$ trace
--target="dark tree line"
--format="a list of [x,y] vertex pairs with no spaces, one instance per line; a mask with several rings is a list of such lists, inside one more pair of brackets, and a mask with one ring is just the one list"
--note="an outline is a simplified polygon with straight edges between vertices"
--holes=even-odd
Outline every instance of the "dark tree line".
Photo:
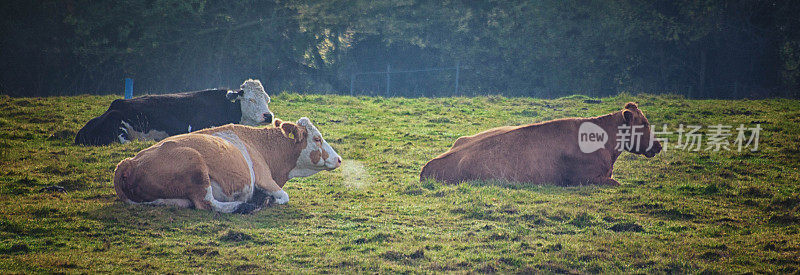
[[[353,81],[352,73],[385,71],[389,64],[394,71],[459,66],[459,93],[549,97],[577,94],[600,96],[622,92],[675,93],[695,97],[739,98],[743,97],[800,96],[800,1],[715,0],[637,1],[628,0],[586,1],[455,1],[375,0],[371,1],[141,0],[0,0],[2,18],[0,48],[3,64],[0,74],[0,93],[21,96],[68,95],[90,93],[121,93],[123,78],[134,77],[136,93],[162,93],[237,85],[247,78],[261,78],[270,91],[329,92],[349,93],[351,82],[358,93],[385,94],[385,75],[360,75]],[[455,70],[392,74],[390,96],[446,96],[454,94]]]

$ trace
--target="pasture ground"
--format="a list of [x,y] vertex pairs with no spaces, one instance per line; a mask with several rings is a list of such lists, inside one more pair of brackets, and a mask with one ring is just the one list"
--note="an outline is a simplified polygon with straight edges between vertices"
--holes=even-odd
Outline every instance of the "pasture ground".
[[[270,106],[279,118],[295,121],[302,116],[310,117],[346,162],[340,169],[288,182],[285,188],[291,199],[288,205],[270,207],[252,215],[222,214],[186,209],[126,205],[116,200],[111,182],[116,163],[153,143],[140,142],[102,147],[72,146],[75,133],[89,119],[102,113],[116,96],[91,96],[36,98],[0,97],[0,273],[33,272],[265,272],[511,272],[515,271],[576,272],[799,272],[800,268],[800,102],[796,100],[689,100],[674,96],[622,95],[593,103],[580,96],[557,99],[487,97],[419,99],[286,94],[275,96]],[[672,131],[678,124],[762,126],[759,152],[669,150],[649,159],[624,152],[616,164],[614,177],[623,184],[614,188],[589,186],[567,187],[489,182],[475,182],[452,185],[418,181],[419,170],[426,161],[447,150],[456,138],[500,125],[518,125],[565,117],[602,115],[620,109],[626,101],[638,101],[653,125],[669,124]],[[64,186],[66,193],[39,191],[50,185]]]

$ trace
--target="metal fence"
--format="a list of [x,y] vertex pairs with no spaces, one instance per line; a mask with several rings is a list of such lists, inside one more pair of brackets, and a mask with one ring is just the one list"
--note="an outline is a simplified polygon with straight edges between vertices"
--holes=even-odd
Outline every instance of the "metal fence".
[[[357,72],[350,74],[350,95],[363,94],[364,91],[378,93],[380,89],[375,88],[381,86],[384,96],[408,95],[415,96],[420,95],[420,91],[413,89],[416,85],[410,85],[407,83],[402,83],[405,87],[404,92],[398,93],[393,91],[393,82],[401,81],[418,83],[422,82],[439,81],[452,77],[452,95],[456,96],[460,95],[459,88],[460,71],[464,69],[458,62],[452,67],[437,67],[417,69],[411,69],[393,70],[390,64],[386,64],[386,71],[377,71]],[[449,77],[431,77],[419,76],[419,74],[432,72],[448,72],[453,74]],[[447,93],[438,91],[434,92],[427,91],[431,94],[444,95]],[[358,84],[362,84],[366,89],[359,89]],[[383,83],[376,83],[380,77]],[[364,81],[373,85],[364,85]],[[443,87],[440,85],[430,85],[437,87]],[[411,91],[409,93],[409,87],[411,87]],[[376,76],[379,78],[373,77],[368,76]],[[421,95],[425,95],[424,91]]]

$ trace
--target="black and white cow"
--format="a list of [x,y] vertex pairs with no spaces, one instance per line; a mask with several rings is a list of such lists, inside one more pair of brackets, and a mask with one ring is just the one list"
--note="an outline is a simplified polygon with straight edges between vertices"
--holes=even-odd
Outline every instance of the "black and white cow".
[[232,123],[238,123],[252,126],[272,123],[273,116],[268,107],[270,100],[260,81],[251,79],[244,82],[238,91],[219,89],[161,95],[151,95],[128,99],[114,100],[104,114],[89,121],[76,135],[75,143],[83,145],[105,145],[115,142],[124,143],[133,140],[160,140],[173,135],[182,134],[206,128]]

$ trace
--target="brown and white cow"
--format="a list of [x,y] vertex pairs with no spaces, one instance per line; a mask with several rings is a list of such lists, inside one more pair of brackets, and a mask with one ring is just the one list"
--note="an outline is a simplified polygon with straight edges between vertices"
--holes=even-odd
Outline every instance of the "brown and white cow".
[[[637,105],[631,102],[621,110],[607,115],[589,118],[568,118],[520,126],[507,126],[491,129],[472,136],[460,137],[449,151],[431,160],[421,170],[420,181],[429,178],[449,183],[473,180],[504,180],[517,182],[548,183],[567,185],[589,184],[606,185],[620,185],[617,181],[611,178],[614,163],[623,150],[652,157],[662,150],[661,144],[651,137],[649,122]],[[628,142],[619,147],[617,141],[631,141],[638,135],[638,142]],[[621,135],[630,135],[627,139]],[[627,126],[636,130],[628,130]]]
[[290,198],[282,188],[290,178],[310,176],[322,170],[332,170],[340,166],[341,158],[323,138],[321,134],[308,118],[303,117],[296,124],[275,120],[275,128],[256,128],[248,126],[231,124],[171,137],[141,151],[134,158],[126,158],[117,165],[114,180],[115,190],[121,200],[136,204],[172,205],[225,212],[248,213],[260,207],[259,203],[252,200],[257,192],[272,196],[277,204],[286,204]]

